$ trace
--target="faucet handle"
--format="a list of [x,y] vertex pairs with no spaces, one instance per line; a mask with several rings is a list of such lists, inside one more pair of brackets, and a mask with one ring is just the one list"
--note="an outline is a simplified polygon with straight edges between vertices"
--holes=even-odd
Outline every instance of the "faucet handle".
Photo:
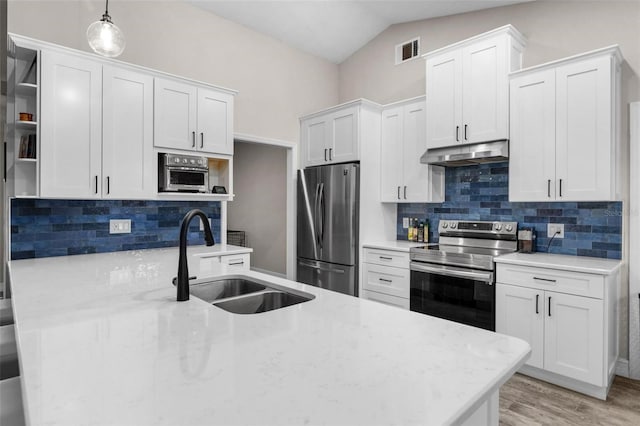
[[[177,276],[172,279],[172,283],[175,287],[177,284]],[[189,275],[188,280],[193,280],[197,279],[197,276],[190,276]]]

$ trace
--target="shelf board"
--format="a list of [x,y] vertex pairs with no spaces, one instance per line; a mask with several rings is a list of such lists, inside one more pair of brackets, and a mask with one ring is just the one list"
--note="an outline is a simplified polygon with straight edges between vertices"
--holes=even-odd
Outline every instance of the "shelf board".
[[19,162],[32,163],[36,163],[38,160],[35,158],[17,158],[16,160]]
[[34,121],[26,121],[16,120],[16,124],[18,127],[22,127],[29,128],[36,127],[38,123]]
[[172,200],[197,201],[197,200],[206,201],[229,201],[233,200],[233,194],[222,194],[200,193],[188,193],[180,192],[176,193],[168,192],[161,192],[157,194],[157,199]]
[[29,83],[18,83],[15,88],[15,92],[24,96],[26,95],[29,96],[35,96],[37,92],[38,86],[37,84]]
[[33,199],[40,198],[36,195],[15,195],[14,198],[25,199]]
[[33,83],[21,82],[23,83],[18,83],[18,85],[16,86],[23,88],[37,89],[38,85]]

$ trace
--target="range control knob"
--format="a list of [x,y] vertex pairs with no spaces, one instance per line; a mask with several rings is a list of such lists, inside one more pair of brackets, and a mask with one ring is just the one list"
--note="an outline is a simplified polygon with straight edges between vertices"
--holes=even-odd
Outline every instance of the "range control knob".
[[195,164],[195,160],[193,159],[191,159],[190,162],[191,164]]
[[174,162],[176,163],[180,163],[180,159],[176,157],[175,159],[174,157]]
[[457,223],[455,222],[450,222],[450,225],[451,229],[455,229],[457,227]]
[[502,228],[502,224],[498,223],[496,223],[494,224],[494,228],[496,231],[500,231]]
[[189,163],[188,162],[188,161],[185,157],[185,160],[184,158],[182,162],[185,164]]
[[442,227],[444,229],[448,228],[448,226],[447,222],[443,222]]
[[508,224],[505,227],[505,228],[507,232],[511,232],[513,229],[512,225]]
[[203,163],[204,162],[200,159],[198,159],[197,163],[199,164],[197,165],[202,165]]

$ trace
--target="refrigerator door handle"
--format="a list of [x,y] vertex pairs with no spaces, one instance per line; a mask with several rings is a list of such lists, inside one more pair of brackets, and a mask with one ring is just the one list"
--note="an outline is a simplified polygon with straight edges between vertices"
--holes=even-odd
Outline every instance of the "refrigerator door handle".
[[320,212],[319,216],[320,220],[320,225],[318,231],[319,240],[319,244],[321,249],[323,248],[324,238],[325,213],[324,190],[324,183],[320,183],[319,188],[319,204]]
[[313,269],[320,271],[323,271],[341,274],[347,273],[344,269],[327,267],[324,267],[316,263],[317,262],[301,260],[299,258],[299,263],[304,266]]
[[315,242],[317,248],[320,247],[320,234],[318,218],[319,216],[319,202],[320,184],[316,184],[316,188],[314,196],[314,213],[313,218],[314,222],[313,224],[315,232],[314,238]]

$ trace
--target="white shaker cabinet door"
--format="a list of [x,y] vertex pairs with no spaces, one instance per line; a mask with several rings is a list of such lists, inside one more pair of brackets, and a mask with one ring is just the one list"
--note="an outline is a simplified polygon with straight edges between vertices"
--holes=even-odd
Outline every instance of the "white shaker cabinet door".
[[507,68],[507,39],[503,37],[497,37],[476,43],[463,49],[462,56],[463,67],[462,82],[463,91],[462,108],[462,114],[461,141],[465,143],[481,142],[508,138],[508,85]]
[[337,111],[331,116],[332,128],[333,132],[330,136],[329,153],[328,157],[330,163],[339,163],[359,160],[359,156],[358,111],[358,107],[351,107]]
[[569,377],[598,386],[605,386],[604,380],[605,372],[603,367],[604,355],[604,317],[602,300],[553,292],[545,292],[545,369],[549,371]]
[[381,202],[397,202],[403,200],[403,166],[402,162],[403,154],[403,107],[400,106],[383,111],[382,120],[381,157]]
[[157,161],[154,161],[153,148],[153,77],[151,76],[111,66],[104,66],[103,73],[104,98],[103,103],[103,172],[102,193],[104,198],[151,198],[157,191]]
[[404,186],[403,189],[403,195],[404,201],[413,202],[426,202],[437,201],[430,198],[430,188],[435,186],[432,177],[431,171],[433,167],[420,163],[420,158],[426,151],[426,144],[425,103],[422,101],[405,106],[404,111],[404,123],[403,146],[402,152],[403,158],[402,166]]
[[454,145],[462,142],[461,128],[462,124],[462,54],[460,49],[428,59],[426,63],[426,102],[427,120],[426,127],[427,146],[431,148]]
[[174,81],[156,78],[154,84],[154,145],[158,147],[185,150],[196,150],[196,126],[197,90],[195,86]]
[[531,355],[526,364],[539,368],[543,368],[544,350],[544,291],[510,285],[496,284],[496,332],[519,338],[529,343],[532,349]]
[[304,160],[304,167],[319,165],[324,164],[328,161],[328,148],[329,136],[331,131],[329,122],[326,116],[321,116],[303,121],[301,125],[301,139],[303,144]]
[[100,198],[100,193],[102,93],[102,64],[72,55],[47,51],[42,51],[41,124],[41,197]]
[[198,88],[197,93],[198,100],[197,111],[197,149],[202,152],[218,154],[233,154],[233,96],[231,95],[201,88]]
[[606,56],[558,67],[556,71],[557,97],[557,124],[556,133],[557,155],[557,199],[564,201],[603,200],[612,199],[612,150],[614,138],[612,118],[614,107],[612,103],[612,65],[610,56]]
[[555,200],[555,160],[556,156],[555,131],[555,71],[550,69],[512,79],[510,83],[510,112],[511,118],[509,168],[509,201],[548,201]]

